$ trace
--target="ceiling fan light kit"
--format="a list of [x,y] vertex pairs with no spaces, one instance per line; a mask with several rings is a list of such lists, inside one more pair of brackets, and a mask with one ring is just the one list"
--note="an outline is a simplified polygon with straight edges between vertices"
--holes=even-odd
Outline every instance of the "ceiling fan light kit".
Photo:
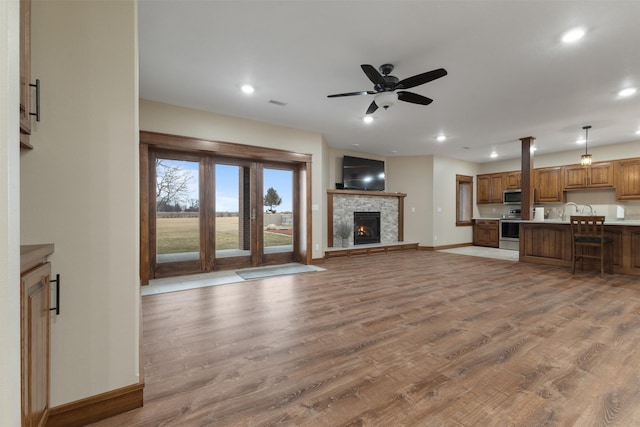
[[366,112],[367,115],[373,114],[379,107],[387,109],[395,104],[398,100],[421,105],[429,105],[433,100],[424,96],[415,93],[399,89],[407,89],[424,84],[447,75],[447,71],[442,68],[420,74],[401,80],[394,76],[390,75],[394,68],[393,64],[383,64],[377,71],[372,65],[364,64],[360,67],[374,85],[374,90],[343,93],[328,96],[329,98],[350,96],[367,95],[375,95],[374,99],[369,106]]
[[382,92],[377,94],[374,98],[374,102],[380,107],[387,109],[395,104],[399,96],[394,92]]

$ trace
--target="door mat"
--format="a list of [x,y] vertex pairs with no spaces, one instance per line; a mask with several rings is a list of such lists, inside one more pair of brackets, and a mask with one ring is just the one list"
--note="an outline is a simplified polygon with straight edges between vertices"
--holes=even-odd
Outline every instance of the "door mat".
[[300,264],[290,264],[278,266],[259,268],[247,270],[240,270],[235,272],[245,280],[250,280],[285,275],[297,274],[302,273],[318,271],[322,271],[323,269],[319,267]]

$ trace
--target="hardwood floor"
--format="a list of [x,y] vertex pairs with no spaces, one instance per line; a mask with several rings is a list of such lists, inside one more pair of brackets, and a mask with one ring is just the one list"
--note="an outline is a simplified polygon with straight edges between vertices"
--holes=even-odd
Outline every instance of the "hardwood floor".
[[640,281],[634,277],[581,272],[572,277],[570,269],[427,251],[407,251],[359,257],[330,258],[322,266],[326,271],[143,297],[145,406],[94,425],[99,426],[623,426],[640,425]]

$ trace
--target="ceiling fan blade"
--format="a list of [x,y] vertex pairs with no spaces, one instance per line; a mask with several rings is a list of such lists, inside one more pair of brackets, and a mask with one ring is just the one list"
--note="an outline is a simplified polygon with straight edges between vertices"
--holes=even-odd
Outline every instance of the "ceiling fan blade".
[[396,87],[398,88],[407,89],[420,85],[424,84],[447,75],[447,71],[442,68],[430,71],[401,80]]
[[375,94],[378,92],[372,91],[358,91],[360,92],[356,92],[344,93],[338,94],[328,95],[328,98],[341,97],[349,96],[364,95],[368,95]]
[[424,105],[428,105],[433,102],[433,99],[414,93],[405,91],[397,91],[398,99],[407,102]]
[[374,102],[376,101],[372,101],[372,102],[366,112],[366,116],[367,115],[374,113],[378,108],[378,105]]
[[371,65],[367,64],[364,64],[360,66],[364,72],[371,81],[376,85],[385,85],[386,81],[376,68]]

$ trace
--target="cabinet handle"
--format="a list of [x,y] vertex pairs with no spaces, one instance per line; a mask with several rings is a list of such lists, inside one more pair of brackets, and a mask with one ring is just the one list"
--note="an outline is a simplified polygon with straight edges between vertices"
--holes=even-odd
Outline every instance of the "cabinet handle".
[[60,315],[60,274],[56,274],[56,279],[54,280],[50,280],[51,283],[55,283],[56,285],[56,296],[55,298],[56,302],[55,307],[49,308],[50,311],[54,311],[55,309],[56,315]]
[[36,78],[36,83],[34,84],[29,83],[31,87],[35,87],[36,89],[36,112],[34,113],[30,112],[29,114],[33,116],[36,116],[36,121],[40,123],[40,80]]

